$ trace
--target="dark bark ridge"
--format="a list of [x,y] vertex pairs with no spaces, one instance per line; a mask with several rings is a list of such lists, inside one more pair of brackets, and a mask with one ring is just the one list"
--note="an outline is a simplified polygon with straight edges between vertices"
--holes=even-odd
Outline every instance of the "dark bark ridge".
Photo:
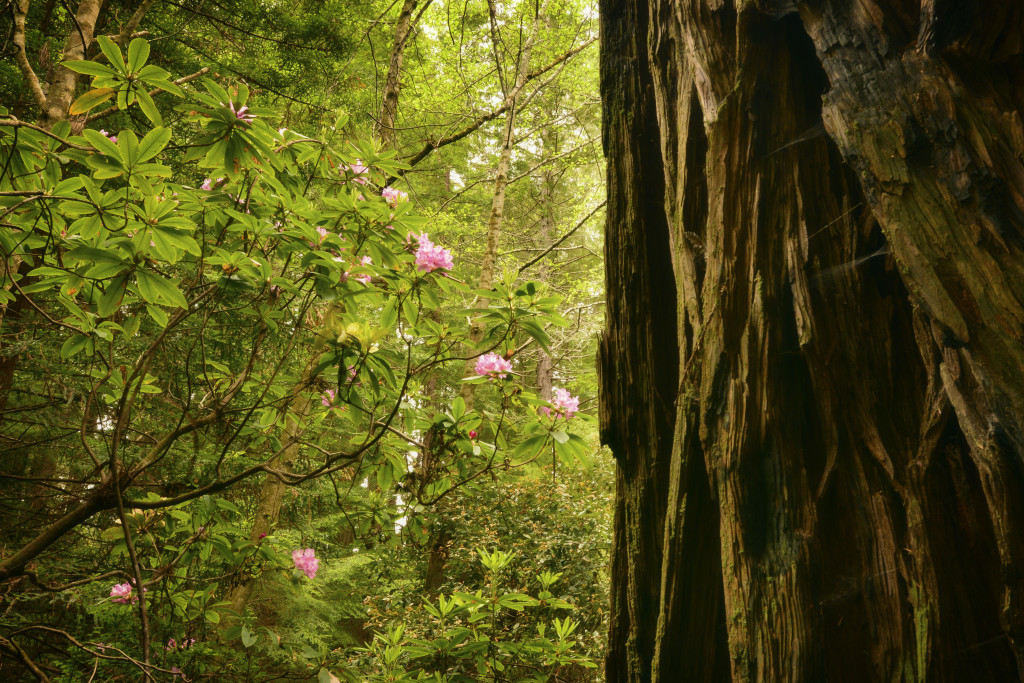
[[1023,73],[1024,15],[1015,4],[988,2],[728,2],[708,0],[605,0],[602,4],[602,74],[609,195],[607,246],[608,324],[601,344],[602,436],[619,462],[609,681],[686,680],[1019,680],[1024,672],[1024,248],[1024,95],[1013,85]]

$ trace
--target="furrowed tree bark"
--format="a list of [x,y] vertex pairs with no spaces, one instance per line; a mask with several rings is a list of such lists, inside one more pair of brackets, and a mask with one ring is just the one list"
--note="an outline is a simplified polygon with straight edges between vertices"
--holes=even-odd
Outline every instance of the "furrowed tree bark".
[[618,461],[618,506],[614,547],[612,624],[607,665],[608,681],[1020,680],[1024,671],[1024,533],[1024,308],[1024,130],[1020,121],[1024,100],[1012,84],[1023,68],[1024,16],[1016,5],[969,3],[717,2],[698,0],[607,0],[602,3],[602,82],[609,195],[607,238],[608,322],[601,348],[603,437]]

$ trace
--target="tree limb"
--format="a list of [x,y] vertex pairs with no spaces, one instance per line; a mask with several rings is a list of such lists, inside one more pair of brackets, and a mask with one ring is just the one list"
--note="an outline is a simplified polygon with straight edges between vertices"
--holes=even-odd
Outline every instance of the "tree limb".
[[127,23],[122,29],[118,37],[122,44],[126,44],[128,39],[138,26],[144,16],[149,9],[154,4],[155,0],[143,0]]
[[28,12],[29,0],[16,0],[12,3],[14,16],[13,41],[16,48],[16,61],[28,84],[34,99],[40,110],[45,109],[47,101],[37,76],[28,61],[25,43],[25,20]]
[[84,151],[94,151],[94,147],[78,145],[70,142],[42,127],[29,123],[21,121],[14,117],[7,119],[0,119],[0,127],[23,127],[31,129],[41,133],[60,142],[68,147]]
[[525,270],[536,263],[557,247],[580,228],[599,210],[607,204],[607,199],[601,202],[569,231],[536,257],[520,267],[518,274],[520,274]]
[[0,648],[9,650],[14,652],[26,667],[31,671],[38,681],[42,683],[49,683],[50,679],[46,675],[18,644],[13,641],[0,637]]

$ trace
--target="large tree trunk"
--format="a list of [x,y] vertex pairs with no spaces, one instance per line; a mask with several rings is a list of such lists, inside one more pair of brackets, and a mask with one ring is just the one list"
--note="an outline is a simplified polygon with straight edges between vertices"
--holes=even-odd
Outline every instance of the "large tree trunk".
[[916,2],[713,2],[709,0],[605,0],[602,5],[602,75],[610,194],[607,237],[608,325],[602,345],[602,435],[619,461],[612,625],[607,671],[609,681],[685,680],[1019,680],[1024,674],[1024,208],[1024,99],[1012,85],[1022,72],[1024,16],[1016,4]]

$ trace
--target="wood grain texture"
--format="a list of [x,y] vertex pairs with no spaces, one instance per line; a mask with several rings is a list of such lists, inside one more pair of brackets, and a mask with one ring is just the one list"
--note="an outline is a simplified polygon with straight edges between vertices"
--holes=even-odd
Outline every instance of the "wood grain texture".
[[[1024,323],[1024,183],[1020,75],[1020,11],[981,2],[950,9],[950,2],[730,2],[706,0],[606,0],[602,5],[602,74],[609,180],[607,251],[609,317],[602,345],[602,435],[619,462],[612,625],[608,681],[1019,680],[1024,672],[1021,555],[1024,550]],[[976,18],[987,10],[1007,21],[995,27]]]

